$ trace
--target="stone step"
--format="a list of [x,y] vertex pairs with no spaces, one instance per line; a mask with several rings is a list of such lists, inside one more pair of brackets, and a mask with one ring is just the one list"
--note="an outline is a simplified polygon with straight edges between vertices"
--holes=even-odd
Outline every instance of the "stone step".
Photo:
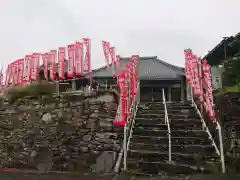
[[[151,108],[147,109],[143,109],[139,108],[138,111],[140,113],[159,113],[164,114],[165,112],[164,108],[158,109],[149,109]],[[188,111],[189,113],[188,109],[187,111],[183,111],[180,109],[167,109],[168,111],[168,113],[175,112],[179,112],[177,113],[183,112],[187,112]]]
[[[168,116],[170,118],[186,118],[184,119],[191,118],[198,118],[200,117],[196,114],[191,114],[175,113],[169,113]],[[137,112],[136,117],[152,118],[166,117],[165,116],[165,114],[164,113],[160,114],[162,113],[143,113]]]
[[[195,117],[199,118],[199,116],[196,112],[190,111],[186,111],[170,110],[172,111],[168,110],[168,112],[167,112],[169,117],[172,116],[183,117],[187,118],[185,117]],[[137,114],[136,114],[137,116],[141,115],[139,116],[144,115],[152,115],[156,116],[159,115],[163,116],[165,115],[165,111],[159,110],[148,110],[150,111],[146,110],[138,110]]]
[[201,166],[194,165],[184,164],[177,162],[171,161],[173,162],[165,161],[154,161],[150,162],[142,160],[130,159],[128,159],[127,164],[128,172],[132,174],[136,174],[151,175],[173,176],[178,175],[187,175],[199,173],[211,173],[212,171]]
[[134,129],[135,129],[139,127],[143,127],[156,128],[163,129],[163,130],[167,128],[167,125],[163,122],[158,122],[154,123],[154,121],[144,122],[135,121],[135,124]]
[[149,162],[141,160],[129,159],[128,160],[127,165],[129,173],[143,175],[156,175],[169,176],[181,174],[192,174],[197,173],[202,171],[196,166],[192,166],[183,164],[179,164],[172,162],[171,163],[167,161],[153,162]]
[[165,114],[163,113],[145,113],[137,112],[136,115],[137,119],[138,117],[143,118],[164,118],[165,116]]
[[[219,161],[219,157],[214,157],[212,154],[208,155],[201,154],[197,152],[195,153],[188,153],[172,152],[171,157],[172,155],[172,161],[178,162],[184,164],[194,165],[201,166],[205,164],[205,161]],[[140,160],[148,162],[157,162],[166,161],[169,159],[169,155],[168,151],[161,151],[163,152],[157,151],[138,150],[131,150],[131,148],[128,152],[128,157],[131,159]]]
[[[184,103],[178,102],[167,102],[165,103],[169,106],[191,106],[191,102]],[[151,105],[163,105],[163,102],[140,102],[140,105],[148,106]]]
[[[212,144],[211,140],[210,140],[206,137],[192,137],[180,136],[178,137],[171,137],[171,142],[172,144],[189,145],[193,144],[196,145],[207,145]],[[137,143],[142,143],[159,144],[167,144],[169,143],[169,139],[168,136],[147,136],[137,135],[133,134],[132,137],[131,141]]]
[[[210,154],[215,153],[215,150],[213,146],[211,145],[203,145],[193,144],[187,145],[175,144],[171,144],[171,150],[172,152],[187,153],[192,153],[197,152],[203,154]],[[130,145],[130,149],[136,150],[141,149],[153,151],[168,151],[169,149],[169,148],[168,144],[157,144],[141,143],[131,142]]]
[[[183,124],[187,126],[189,125],[193,125],[202,126],[202,123],[200,119],[191,119],[177,118],[179,119],[172,118],[174,119],[169,118],[170,125],[181,124]],[[136,117],[135,120],[136,123],[140,125],[141,123],[144,127],[145,124],[146,126],[150,124],[154,125],[157,124],[162,124],[160,123],[164,124],[165,122],[164,118],[157,117],[153,118],[148,118]]]
[[[153,128],[145,127],[138,127],[134,129],[134,135],[141,135],[146,136],[144,135],[155,136],[166,136],[168,134],[168,130],[166,129]],[[205,131],[201,130],[187,130],[180,129],[176,130],[172,130],[171,132],[171,136],[174,137],[182,136],[193,137],[208,137],[208,135]]]
[[[176,111],[184,111],[184,110],[188,111],[192,111],[196,110],[192,107],[188,107],[174,106],[167,106],[168,111],[169,110]],[[163,110],[165,109],[164,105],[155,105],[151,106],[144,106],[140,107],[142,106],[138,107],[138,108],[142,110]]]
[[[173,112],[177,113],[175,112],[182,113],[186,113],[184,114],[189,113],[196,113],[196,110],[194,109],[189,109],[173,108],[167,107],[168,114],[169,113],[175,113]],[[164,108],[154,109],[147,107],[143,108],[138,108],[138,111],[142,113],[165,113],[165,109]]]
[[[152,103],[154,104],[150,103],[152,104],[146,103],[148,104],[140,104],[139,107],[141,108],[156,109],[164,109],[164,104],[162,103]],[[170,109],[194,109],[191,105],[185,104],[186,105],[182,104],[179,104],[167,103],[167,108]]]
[[[172,130],[182,129],[186,130],[191,129],[197,130],[201,130],[202,128],[202,127],[201,123],[195,123],[190,121],[186,123],[176,122],[171,121],[170,124],[171,131]],[[164,122],[160,123],[162,122],[146,121],[135,121],[135,127],[143,127],[156,128],[163,129],[163,130],[167,129],[167,125]]]

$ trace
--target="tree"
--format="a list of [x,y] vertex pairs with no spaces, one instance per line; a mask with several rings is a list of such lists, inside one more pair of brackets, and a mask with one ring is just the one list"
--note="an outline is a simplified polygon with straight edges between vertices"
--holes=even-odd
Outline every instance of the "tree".
[[224,76],[224,80],[227,86],[231,86],[235,85],[239,86],[239,91],[240,89],[240,56],[236,57],[235,57],[226,64],[225,64],[224,68],[225,68]]

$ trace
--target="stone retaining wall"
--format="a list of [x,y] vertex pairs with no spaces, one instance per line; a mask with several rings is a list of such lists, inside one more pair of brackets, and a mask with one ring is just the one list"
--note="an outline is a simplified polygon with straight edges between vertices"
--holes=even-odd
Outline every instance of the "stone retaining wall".
[[216,115],[220,123],[223,130],[224,149],[225,153],[225,160],[227,169],[230,169],[231,172],[235,172],[239,173],[240,171],[240,118],[240,93],[225,93],[224,95],[220,96],[217,97],[215,101],[217,111]]
[[85,98],[80,95],[65,95],[60,97],[48,96],[43,96],[36,99],[26,98],[18,100],[11,104],[7,101],[0,103],[0,168],[36,169],[40,171],[56,170],[65,171],[95,171],[99,172],[104,171],[110,171],[114,164],[117,153],[119,150],[123,132],[123,128],[114,127],[113,122],[116,113],[117,105],[111,99],[106,101],[102,98]]

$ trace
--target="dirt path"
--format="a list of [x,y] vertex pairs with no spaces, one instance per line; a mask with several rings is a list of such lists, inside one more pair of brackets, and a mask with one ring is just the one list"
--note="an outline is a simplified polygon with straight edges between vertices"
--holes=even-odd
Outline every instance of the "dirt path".
[[136,176],[124,174],[117,175],[113,174],[99,174],[91,173],[87,174],[75,173],[71,173],[55,172],[47,173],[25,172],[0,172],[0,179],[7,180],[131,180],[183,180],[215,180],[213,179],[222,180],[238,180],[240,179],[240,175],[228,175],[216,174],[206,175],[200,174],[201,175],[184,176],[168,177],[164,177],[156,176],[158,177],[142,176]]
[[55,173],[45,173],[27,172],[0,172],[0,179],[3,180],[111,180],[113,179],[115,175],[113,174],[95,174],[93,173],[89,174],[71,173],[63,173],[59,172]]
[[156,176],[158,177],[141,176],[131,176],[131,177],[125,174],[124,175],[120,175],[115,178],[115,180],[129,180],[127,179],[136,180],[215,180],[213,179],[222,180],[238,180],[240,179],[240,175],[227,175],[217,174],[205,175],[199,174],[201,175],[184,176],[168,177],[164,177]]

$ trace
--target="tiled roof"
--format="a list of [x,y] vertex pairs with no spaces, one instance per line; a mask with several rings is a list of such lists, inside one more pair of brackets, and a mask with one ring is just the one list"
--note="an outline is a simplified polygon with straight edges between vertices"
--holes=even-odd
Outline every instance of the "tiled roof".
[[[139,79],[144,80],[159,80],[178,79],[182,76],[184,76],[184,68],[178,67],[165,62],[160,60],[155,56],[151,57],[140,57],[139,72]],[[110,64],[110,68],[108,72],[105,65],[104,67],[94,70],[93,69],[92,75],[93,79],[95,77],[99,77],[103,78],[112,77],[112,68]],[[120,70],[122,70],[129,61],[129,58],[121,58],[120,65]]]
[[[237,52],[238,54],[239,49],[234,49],[231,44],[237,39],[240,39],[240,33],[238,33],[234,36],[226,37],[210,51],[208,52],[209,53],[202,58],[207,60],[208,64],[212,65],[216,65],[221,64],[224,62],[225,58],[225,53],[226,53],[227,58],[228,57],[233,57]],[[226,48],[226,52],[225,51],[225,47]]]

